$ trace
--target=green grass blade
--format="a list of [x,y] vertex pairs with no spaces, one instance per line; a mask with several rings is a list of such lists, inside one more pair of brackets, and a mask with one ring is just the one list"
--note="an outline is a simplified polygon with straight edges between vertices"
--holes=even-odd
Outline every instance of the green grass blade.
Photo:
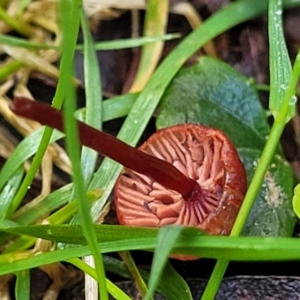
[[[68,260],[67,261],[83,271],[85,273],[97,280],[97,275],[94,269],[90,266],[81,260],[77,258],[73,258]],[[117,286],[110,281],[111,280],[106,279],[106,283],[107,285],[108,291],[114,298],[115,299],[126,300],[130,300],[131,298],[126,294]]]
[[27,270],[23,270],[19,272],[16,273],[15,295],[15,298],[18,300],[29,300],[30,298],[30,271],[28,268]]
[[[264,148],[257,167],[240,210],[232,230],[231,236],[238,236],[241,232],[256,196],[263,181],[264,176],[269,165],[276,151],[277,146],[284,128],[289,111],[292,97],[294,96],[297,84],[300,74],[300,51],[299,49],[288,86],[285,92],[283,104],[281,109],[274,122],[268,139]],[[210,278],[203,295],[202,294],[202,299],[211,299],[215,296],[229,262],[220,260],[217,263]]]
[[24,23],[19,19],[15,18],[11,16],[0,6],[0,19],[4,22],[14,30],[21,34],[25,36],[30,36],[33,34],[32,29],[28,24]]
[[147,288],[146,284],[143,279],[129,251],[123,251],[125,252],[120,252],[118,253],[126,265],[131,275],[132,280],[134,281],[135,285],[141,296],[144,300],[144,298],[147,292]]
[[127,94],[115,97],[110,99],[103,102],[103,121],[107,121],[126,116],[129,112],[138,96],[137,92],[134,94]]
[[[275,118],[276,118],[282,107],[284,98],[284,94],[288,84],[291,75],[292,69],[287,48],[285,42],[283,25],[282,14],[283,11],[282,6],[282,1],[269,0],[269,12],[268,17],[269,23],[268,27],[269,33],[269,53],[270,57],[269,61],[270,67],[270,97],[269,108]],[[295,114],[295,105],[290,105],[289,110],[286,121],[290,120]],[[295,99],[294,103],[296,101],[296,97],[291,99]]]
[[[300,241],[296,238],[279,238],[245,237],[205,236],[198,235],[195,229],[186,227],[181,233],[176,242],[174,243],[172,253],[177,254],[184,254],[238,261],[273,261],[300,260],[300,255],[299,251]],[[156,238],[157,230],[153,230],[141,228],[129,228],[118,226],[99,225],[95,227],[99,241],[99,250],[103,253],[118,251],[137,250],[150,250],[155,248],[157,242]],[[0,257],[0,275],[11,273],[38,266],[65,260],[76,257],[86,256],[92,254],[88,246],[79,246],[61,250],[35,255],[31,252],[2,254]],[[26,228],[27,234],[37,234],[49,239],[65,242],[68,240],[57,238],[62,232],[63,227],[68,230],[63,230],[65,238],[68,239],[68,235],[74,235],[74,228],[80,229],[80,226],[59,225],[16,226],[10,222],[0,221],[0,229],[18,234],[24,234]],[[84,240],[83,232],[76,230],[75,235],[81,234]],[[174,225],[170,230],[177,230]],[[125,236],[121,235],[125,230]]]
[[[38,150],[45,127],[42,127],[24,139],[19,143],[17,147],[11,155],[7,160],[3,166],[0,173],[0,191],[6,183],[13,175],[19,167],[23,165],[25,161],[35,154]],[[59,131],[55,131],[49,142],[53,142],[63,137],[63,134],[58,132]]]
[[[32,206],[29,210],[25,211],[28,213],[23,214],[23,220],[19,215],[19,220],[24,221],[24,215],[30,215],[31,219],[31,222],[25,222],[22,224],[30,224],[43,217],[50,214],[54,210],[59,209],[45,220],[52,224],[61,224],[71,219],[74,214],[78,212],[78,201],[72,201],[67,203],[69,199],[69,192],[67,197],[64,197],[63,193],[56,193],[57,197],[52,200],[56,201],[49,201],[47,198],[54,198],[50,196],[46,197],[45,201],[39,202],[37,206]],[[14,241],[2,252],[6,253],[25,250],[33,246],[36,240],[37,239],[26,236],[22,236]],[[101,190],[93,191],[89,191],[87,195],[89,203],[95,201],[101,196],[102,192]],[[68,204],[61,208],[60,208],[64,203]],[[10,237],[7,235],[5,241]],[[13,218],[14,221],[18,218]],[[63,189],[68,186],[64,186]],[[2,241],[5,239],[2,237]],[[58,192],[59,190],[55,191]]]
[[[104,42],[99,42],[95,43],[95,50],[112,50],[130,48],[139,47],[144,45],[161,41],[165,41],[175,39],[180,37],[180,35],[175,33],[171,34],[167,34],[159,36],[145,37],[134,38],[128,39],[122,39]],[[77,49],[81,49],[81,46],[77,46]]]
[[[130,88],[130,92],[141,91],[150,78],[158,63],[161,56],[162,50],[164,45],[163,42],[159,42],[155,43],[149,44],[143,46],[137,71],[134,82]],[[164,34],[165,31],[169,13],[168,8],[169,0],[161,0],[159,1],[153,0],[148,1],[144,25],[144,36],[153,36],[157,35]]]
[[[157,287],[157,292],[164,296],[167,299],[185,299],[186,295],[190,292],[187,284],[184,280],[175,270],[170,263],[167,263],[163,273],[160,281]],[[127,267],[124,262],[114,258],[110,256],[104,256],[103,259],[104,259],[105,269],[108,271],[128,279],[132,278]],[[139,268],[139,272],[145,281],[147,282],[149,278],[149,273],[144,270]],[[172,284],[176,281],[176,285]]]
[[[85,83],[86,105],[85,123],[86,123],[93,127],[102,130],[102,97],[101,84],[100,71],[98,66],[98,62],[92,38],[89,29],[88,21],[86,17],[82,11],[81,20],[81,25],[83,34],[84,42],[84,75]],[[98,156],[98,153],[94,150],[83,146],[81,156],[81,162],[82,170],[84,178],[86,185],[89,183],[94,171]]]
[[15,60],[11,61],[10,61],[5,64],[2,65],[0,71],[0,82],[4,81],[5,78],[19,70],[20,68],[24,66],[24,64],[23,63],[19,61],[13,61]]
[[[110,50],[130,48],[143,46],[143,45],[157,42],[166,40],[170,40],[175,39],[181,36],[178,34],[166,34],[166,35],[147,37],[143,37],[131,39],[122,39],[110,41],[98,42],[94,44],[95,50]],[[58,46],[42,44],[38,44],[30,42],[24,39],[7,35],[0,34],[0,44],[23,48],[36,50],[45,49],[55,49],[59,50]],[[77,45],[76,48],[78,50],[83,50],[84,45]]]
[[5,219],[8,210],[11,204],[11,201],[14,197],[18,189],[23,177],[24,173],[23,167],[19,167],[12,176],[9,180],[6,185],[1,192],[0,197],[0,219]]
[[[154,293],[163,273],[164,267],[165,267],[174,244],[183,228],[181,227],[176,227],[176,230],[168,226],[160,229],[157,239],[157,245],[154,253],[154,257],[152,262],[151,271],[148,284],[148,291],[146,295],[145,300],[149,300],[153,298]],[[177,284],[174,281],[173,284]]]
[[[84,181],[81,168],[79,145],[77,124],[74,116],[75,108],[75,90],[72,77],[73,73],[73,60],[75,48],[70,43],[70,38],[68,37],[70,29],[70,24],[74,24],[70,31],[77,37],[78,31],[78,25],[80,17],[80,0],[71,2],[64,0],[61,4],[62,31],[64,38],[62,42],[62,51],[69,54],[71,59],[63,70],[65,77],[64,123],[66,135],[66,145],[72,164],[74,187],[74,193],[78,203],[78,209],[81,220],[82,228],[94,258],[95,262],[100,294],[101,299],[108,300],[108,296],[105,276],[105,272],[102,260],[101,254],[98,249],[96,233],[94,229],[92,220],[90,216],[90,206],[87,200]],[[68,12],[72,11],[73,15]],[[72,42],[73,37],[71,37]]]

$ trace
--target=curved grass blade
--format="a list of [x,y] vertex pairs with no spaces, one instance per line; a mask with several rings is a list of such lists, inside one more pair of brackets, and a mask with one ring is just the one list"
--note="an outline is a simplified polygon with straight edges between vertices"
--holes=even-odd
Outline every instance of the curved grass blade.
[[[101,252],[97,249],[97,239],[96,234],[90,214],[90,206],[87,200],[86,191],[84,180],[82,173],[80,159],[80,150],[78,136],[78,130],[76,120],[73,116],[75,111],[75,88],[73,84],[73,61],[75,48],[72,44],[73,36],[68,38],[70,24],[72,24],[71,31],[77,37],[81,10],[81,0],[69,2],[68,0],[62,0],[60,8],[61,12],[63,41],[62,42],[62,51],[69,54],[71,56],[67,63],[62,71],[65,75],[64,86],[65,91],[64,108],[64,123],[66,135],[66,146],[72,165],[72,173],[74,185],[74,194],[77,200],[79,213],[83,232],[85,233],[85,237],[91,249],[95,262],[99,288],[100,298],[104,300],[108,300],[108,296],[104,266],[103,265]],[[68,13],[70,10],[73,14]]]
[[[148,284],[148,291],[145,297],[145,300],[150,300],[152,297],[159,283],[170,254],[174,244],[178,238],[180,234],[184,227],[179,227],[173,228],[168,226],[160,229],[157,239],[157,245],[155,249],[154,256],[151,268],[151,271]],[[192,299],[190,294],[187,290],[187,293],[183,299]],[[177,284],[174,281],[173,284]]]
[[[192,228],[187,227],[182,230],[180,235],[175,243],[174,242],[172,253],[177,254],[185,254],[213,258],[228,259],[236,261],[273,261],[300,260],[300,255],[299,251],[300,241],[296,238],[278,238],[244,237],[204,236],[199,235],[197,230]],[[118,251],[137,250],[153,250],[157,242],[156,236],[157,230],[152,230],[141,228],[126,228],[119,226],[109,226],[101,225],[95,227],[99,241],[99,250],[103,253]],[[13,253],[0,255],[0,275],[16,272],[46,264],[62,261],[75,257],[90,255],[91,252],[88,246],[79,246],[45,253],[31,257],[33,252]],[[77,227],[66,225],[61,225],[57,226],[53,225],[21,226],[14,227],[13,223],[0,221],[0,229],[18,234],[24,234],[24,231],[28,231],[28,234],[59,241],[66,242],[71,238],[68,235],[73,235],[73,239],[77,239],[75,235],[82,234],[82,242],[84,239],[82,232],[76,230],[74,235],[73,229]],[[63,231],[65,238],[61,238],[62,236],[61,228],[65,228]],[[171,226],[170,230],[177,230],[175,226]],[[125,228],[126,237],[121,236]],[[109,230],[108,231],[108,227],[113,227]]]

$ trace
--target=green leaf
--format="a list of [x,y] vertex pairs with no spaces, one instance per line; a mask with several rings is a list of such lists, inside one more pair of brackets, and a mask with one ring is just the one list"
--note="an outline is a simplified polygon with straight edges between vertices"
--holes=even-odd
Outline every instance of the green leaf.
[[26,300],[30,299],[30,270],[28,269],[16,273],[16,279],[15,292],[15,296],[17,300]]
[[[283,105],[284,97],[285,89],[286,91],[292,72],[292,68],[287,48],[285,41],[284,34],[282,18],[282,0],[269,0],[269,16],[268,20],[269,24],[268,27],[269,33],[270,57],[269,61],[270,65],[270,97],[269,108],[275,118],[276,118]],[[295,115],[295,104],[297,99],[294,94],[291,100],[291,104],[289,107],[289,111],[287,117],[286,122]]]
[[[187,295],[189,295],[189,288],[187,284],[183,278],[179,275],[169,262],[168,262],[165,268],[160,281],[159,282],[156,290],[167,299],[187,299]],[[130,279],[131,276],[124,262],[114,258],[110,256],[103,256],[106,271],[111,272],[120,276]],[[139,268],[139,271],[143,279],[147,282],[149,278],[149,273],[144,270]],[[172,283],[176,282],[176,284]]]
[[22,166],[15,171],[15,172],[11,178],[10,178],[0,194],[0,219],[4,219],[9,208],[12,200],[14,197],[18,189],[24,174],[24,171]]
[[[121,39],[109,41],[104,41],[95,43],[96,50],[112,50],[119,49],[132,48],[142,46],[146,44],[153,43],[166,40],[170,40],[175,39],[180,37],[180,35],[175,33],[167,34],[159,36],[144,37],[125,39]],[[59,49],[59,46],[43,44],[39,44],[28,42],[28,40],[7,35],[0,34],[0,44],[30,49]],[[84,46],[82,45],[77,45],[76,48],[78,50],[82,50]]]
[[[89,26],[87,18],[82,11],[81,18],[81,26],[83,34],[84,40],[84,51],[83,55],[84,59],[84,80],[85,84],[86,106],[86,111],[85,118],[84,122],[93,127],[100,130],[102,129],[102,96],[100,71],[98,62],[93,41],[91,34],[89,30]],[[94,150],[87,147],[82,147],[81,158],[81,166],[84,179],[86,185],[88,185],[95,169],[96,163],[97,163],[98,153]]]
[[[278,236],[287,237],[292,235],[296,221],[296,217],[293,211],[291,199],[293,195],[293,173],[287,162],[281,157],[281,156],[276,155],[270,165],[264,178],[264,181],[257,196],[242,232],[242,235],[257,236]],[[260,151],[245,148],[243,149],[238,149],[241,158],[247,171],[248,181],[250,182],[256,168],[260,155]]]
[[297,184],[297,185],[294,190],[293,203],[293,209],[298,218],[300,218],[300,184]]
[[157,127],[160,128],[182,123],[199,123],[221,129],[228,135],[237,147],[243,147],[261,149],[264,145],[266,136],[269,132],[269,127],[266,121],[265,114],[260,103],[255,89],[249,85],[247,79],[227,64],[212,58],[206,57],[202,57],[197,64],[191,67],[181,70],[172,82],[164,95],[157,120]]
[[[243,237],[205,236],[194,228],[186,227],[181,232],[176,242],[174,243],[172,253],[177,254],[185,254],[203,257],[226,259],[237,261],[256,261],[260,260],[269,261],[300,260],[300,255],[299,251],[300,241],[296,238],[277,238]],[[126,227],[122,226],[114,226],[94,225],[97,232],[98,239],[100,242],[99,249],[102,253],[142,249],[147,250],[152,250],[156,247],[157,229],[152,229]],[[0,275],[11,273],[39,266],[69,259],[75,257],[90,255],[90,250],[88,246],[79,246],[36,255],[30,251],[26,252],[4,254],[0,255]],[[80,230],[79,232],[73,231],[76,226],[60,225],[33,225],[31,226],[26,226],[28,233],[35,234],[39,233],[39,237],[46,236],[59,240],[58,235],[54,236],[53,233],[59,234],[59,228],[66,228],[65,232],[74,237],[79,233],[82,235],[81,227],[77,226]],[[0,229],[18,234],[23,234],[20,226],[14,227],[14,223],[1,221],[0,224]],[[177,230],[175,226],[171,226],[170,230]],[[112,226],[112,230],[107,229]]]
[[[167,226],[160,229],[157,239],[157,243],[151,268],[151,271],[148,286],[148,291],[145,297],[146,300],[151,299],[157,286],[161,280],[162,275],[169,256],[173,247],[173,246],[184,227],[177,227],[176,225],[176,229],[169,226]],[[191,299],[191,295],[188,289],[184,299]],[[166,269],[164,277],[168,277],[168,272]],[[171,283],[176,285],[176,281]],[[169,277],[167,282],[170,280]]]
[[173,267],[170,262],[167,262],[167,263],[162,274],[161,279],[158,283],[157,290],[159,292],[167,298],[165,299],[182,299],[191,300],[192,298],[191,292],[189,287],[185,280],[179,275]]
[[[67,224],[55,225],[57,224],[49,225],[29,225],[21,226],[14,222],[5,220],[0,222],[0,230],[11,233],[21,235],[27,235],[63,243],[85,245],[87,244],[86,238],[83,233],[80,225],[71,225]],[[119,241],[134,238],[156,238],[159,229],[152,228],[130,227],[115,225],[102,225],[93,227],[96,229],[98,240],[99,242],[103,241]]]
[[[20,143],[12,154],[5,163],[1,170],[0,177],[0,189],[2,189],[5,184],[13,175],[20,166],[29,158],[36,153],[44,131],[45,127],[42,127],[37,130],[27,137]],[[50,142],[56,141],[61,138],[63,134],[55,130],[51,138]]]

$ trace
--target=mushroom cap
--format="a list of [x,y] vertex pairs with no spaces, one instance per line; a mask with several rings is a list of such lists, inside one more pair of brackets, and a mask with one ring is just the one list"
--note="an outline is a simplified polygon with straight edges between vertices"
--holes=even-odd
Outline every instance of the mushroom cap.
[[229,234],[233,225],[246,191],[246,173],[243,165],[234,146],[227,136],[220,130],[196,124],[183,124],[166,128],[158,131],[139,147],[140,150],[164,160],[172,164],[184,174],[199,183],[200,189],[184,197],[176,191],[168,189],[144,175],[131,170],[125,169],[118,179],[115,188],[115,204],[118,219],[121,225],[156,227],[173,224],[191,226],[199,228],[210,234],[220,234],[225,235]]

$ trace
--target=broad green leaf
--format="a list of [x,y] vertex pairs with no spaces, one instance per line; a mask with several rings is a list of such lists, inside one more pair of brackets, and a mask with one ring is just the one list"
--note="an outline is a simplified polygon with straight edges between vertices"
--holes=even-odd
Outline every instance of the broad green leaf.
[[249,85],[247,79],[227,64],[212,58],[206,57],[202,57],[197,64],[191,67],[185,68],[178,73],[164,95],[157,120],[157,128],[161,128],[181,123],[199,123],[218,128],[226,133],[237,147],[244,147],[260,149],[264,146],[266,136],[269,132],[269,127],[266,121],[266,117],[254,88]]
[[[165,268],[160,281],[159,282],[156,291],[162,295],[167,299],[188,299],[186,298],[189,294],[189,288],[187,284],[183,278],[179,275],[169,262],[168,262]],[[111,272],[120,276],[130,279],[131,276],[124,262],[114,258],[110,256],[103,256],[105,268],[107,272]],[[149,273],[144,270],[139,268],[139,271],[143,279],[147,282],[149,278]],[[176,284],[173,283],[176,282]]]
[[[296,217],[293,211],[292,205],[293,187],[293,173],[288,163],[280,156],[276,154],[264,178],[264,181],[245,224],[242,235],[257,236],[278,236],[287,237],[292,235],[296,221]],[[247,171],[248,181],[250,182],[256,168],[260,155],[260,151],[243,148],[238,151]]]
[[28,269],[16,273],[16,279],[15,292],[15,296],[17,300],[26,300],[30,299],[30,270]]
[[[189,287],[185,280],[179,275],[173,267],[170,262],[167,262],[162,274],[161,279],[158,283],[156,290],[167,298],[165,299],[180,299],[184,300],[185,299],[187,300],[192,298],[191,292]],[[166,293],[165,289],[166,291],[167,289],[167,295]]]

